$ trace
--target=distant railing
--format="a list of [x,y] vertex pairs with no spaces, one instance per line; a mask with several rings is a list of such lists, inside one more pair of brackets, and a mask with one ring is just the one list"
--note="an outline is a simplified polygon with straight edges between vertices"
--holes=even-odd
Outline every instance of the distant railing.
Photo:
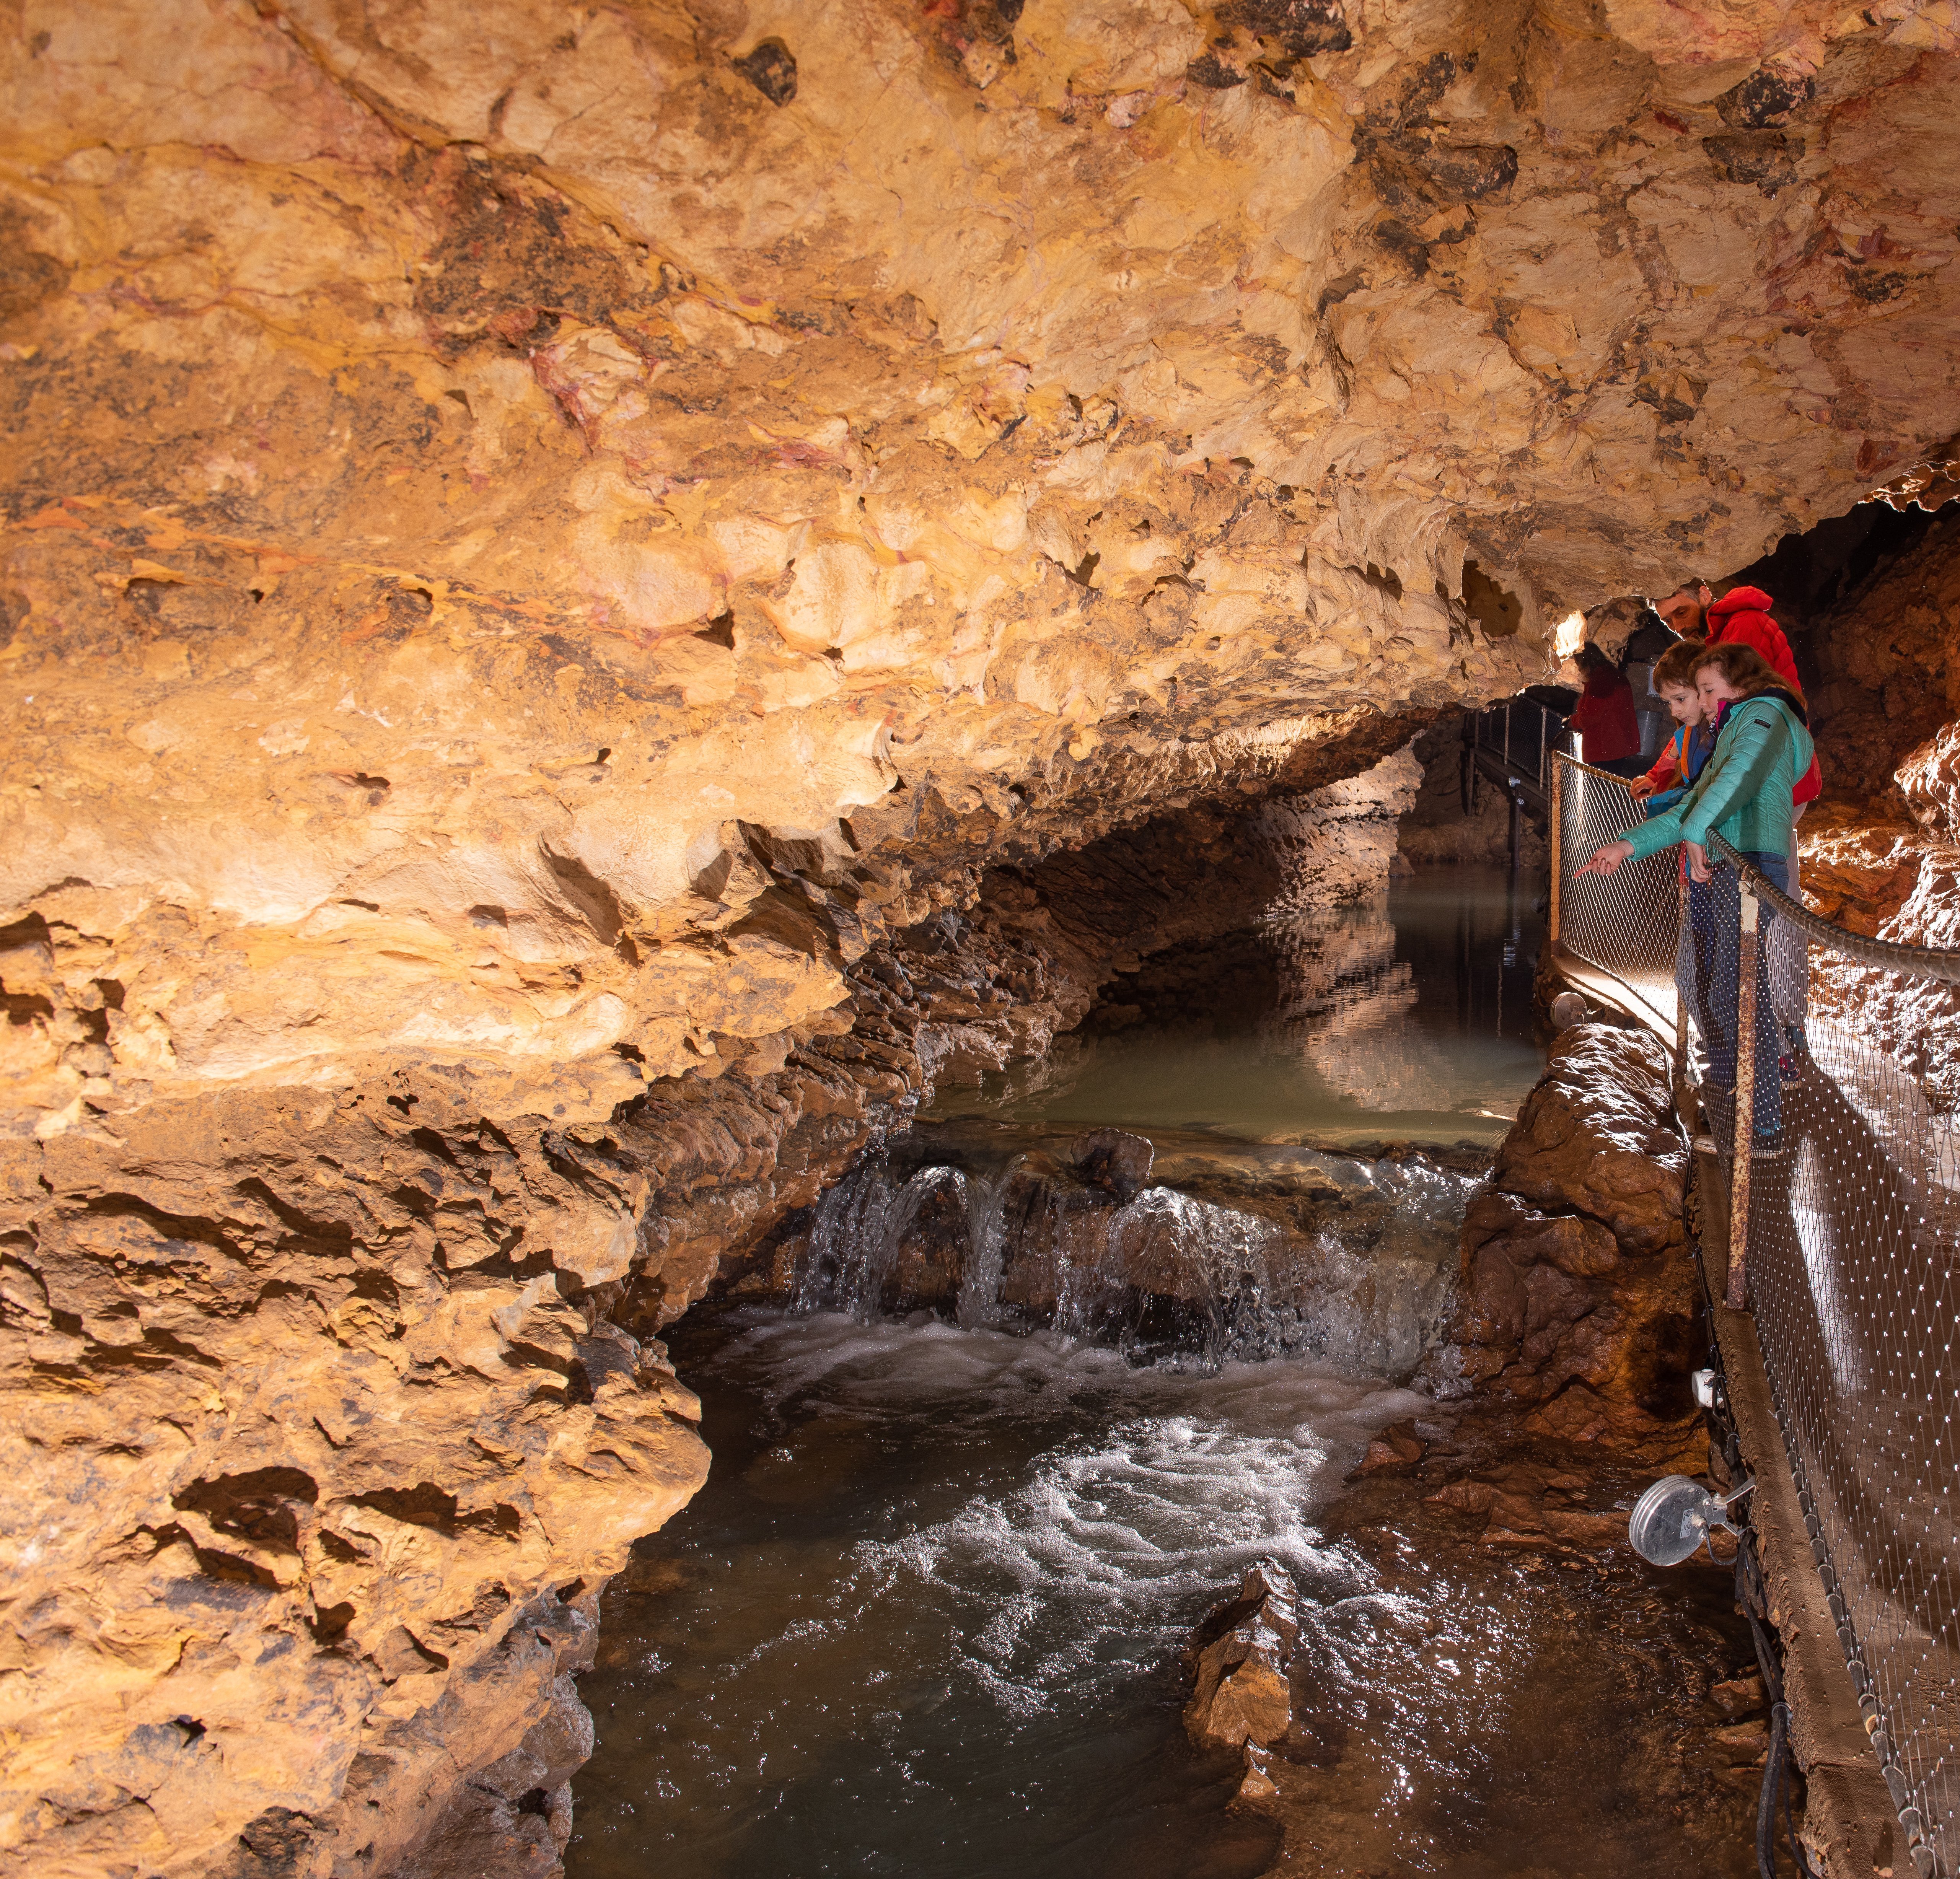
[[[1552,762],[1551,941],[1581,977],[1598,974],[1675,1051],[1687,1124],[1701,1111],[1729,1190],[1726,1286],[1730,1305],[1751,1310],[1820,1575],[1867,1726],[1921,1879],[1960,1874],[1960,1458],[1954,1375],[1960,1308],[1960,1137],[1906,1066],[1883,1044],[1870,1014],[1916,985],[1960,983],[1960,956],[1864,939],[1811,915],[1719,840],[1710,844],[1711,880],[1691,885],[1676,847],[1604,876],[1572,876],[1570,866],[1634,826],[1642,816],[1623,781],[1560,755]],[[1848,994],[1841,974],[1813,974],[1813,965],[1833,957],[1866,968]]]
[[1530,782],[1548,796],[1552,757],[1570,749],[1570,737],[1563,715],[1529,696],[1519,696],[1481,711],[1465,713],[1461,736],[1468,752],[1483,755],[1516,779]]

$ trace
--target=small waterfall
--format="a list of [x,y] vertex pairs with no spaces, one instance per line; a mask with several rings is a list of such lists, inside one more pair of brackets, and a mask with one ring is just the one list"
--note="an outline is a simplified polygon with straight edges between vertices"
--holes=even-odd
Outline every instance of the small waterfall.
[[1000,1284],[1004,1268],[1008,1234],[1007,1206],[1014,1178],[1026,1163],[1026,1155],[1015,1155],[991,1180],[972,1180],[967,1184],[970,1256],[961,1278],[956,1320],[964,1328],[982,1328],[997,1321]]
[[[1303,1192],[1238,1207],[1172,1187],[1084,1177],[1085,1162],[1057,1146],[934,1155],[931,1143],[904,1137],[867,1153],[816,1208],[797,1264],[792,1299],[798,1309],[845,1311],[863,1320],[926,1310],[967,1328],[1050,1329],[1122,1350],[1134,1360],[1201,1366],[1293,1355],[1353,1374],[1401,1378],[1412,1375],[1442,1339],[1452,1290],[1457,1229],[1470,1178],[1417,1162],[1376,1165],[1346,1157],[1332,1178],[1309,1156]],[[1133,1141],[1148,1170],[1148,1143]]]

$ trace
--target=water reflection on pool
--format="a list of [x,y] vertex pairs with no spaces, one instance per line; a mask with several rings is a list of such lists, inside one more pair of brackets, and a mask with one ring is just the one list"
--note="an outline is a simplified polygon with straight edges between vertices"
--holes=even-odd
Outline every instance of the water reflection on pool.
[[1013,1066],[978,1086],[942,1088],[928,1115],[984,1114],[1014,1122],[1118,1125],[1144,1130],[1197,1127],[1255,1141],[1496,1141],[1542,1070],[1542,1057],[1532,1041],[1531,983],[1542,932],[1530,879],[1515,888],[1500,870],[1438,868],[1394,885],[1384,898],[1293,915],[1157,957],[1115,981],[1080,1036],[1060,1039],[1045,1060]]

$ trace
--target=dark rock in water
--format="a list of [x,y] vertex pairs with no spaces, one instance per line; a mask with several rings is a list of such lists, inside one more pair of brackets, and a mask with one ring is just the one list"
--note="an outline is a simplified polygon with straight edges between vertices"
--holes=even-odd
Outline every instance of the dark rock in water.
[[1386,1428],[1372,1440],[1363,1458],[1349,1478],[1392,1470],[1407,1470],[1421,1464],[1427,1452],[1427,1443],[1417,1433],[1412,1420],[1406,1420]]
[[1745,1673],[1733,1679],[1716,1683],[1710,1690],[1710,1699],[1724,1715],[1731,1718],[1755,1713],[1766,1706],[1764,1687],[1759,1673]]
[[956,1302],[969,1250],[970,1230],[964,1185],[949,1178],[925,1184],[899,1231],[894,1232],[891,1262],[884,1275],[880,1299],[881,1310],[899,1317],[918,1309],[950,1310]]
[[1247,1749],[1249,1776],[1262,1773],[1250,1751],[1279,1742],[1287,1736],[1294,1720],[1290,1670],[1300,1636],[1297,1590],[1289,1572],[1276,1561],[1266,1558],[1249,1567],[1237,1596],[1216,1608],[1195,1633],[1187,1654],[1195,1661],[1196,1687],[1183,1714],[1187,1730],[1199,1743]]
[[1085,1132],[1076,1138],[1071,1148],[1076,1171],[1084,1181],[1107,1190],[1120,1202],[1128,1202],[1148,1183],[1154,1156],[1153,1145],[1143,1137],[1107,1127]]

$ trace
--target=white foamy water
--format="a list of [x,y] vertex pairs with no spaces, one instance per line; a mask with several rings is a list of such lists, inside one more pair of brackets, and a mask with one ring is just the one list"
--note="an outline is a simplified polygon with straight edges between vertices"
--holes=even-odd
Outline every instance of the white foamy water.
[[1235,1364],[1208,1378],[1130,1368],[1107,1352],[1048,1334],[1019,1338],[928,1324],[867,1327],[831,1315],[759,1326],[745,1342],[803,1388],[820,1376],[832,1381],[835,1398],[871,1413],[937,1411],[960,1423],[1049,1418],[1061,1407],[1093,1407],[1111,1420],[1065,1435],[1029,1458],[1024,1480],[972,1496],[954,1515],[891,1540],[863,1542],[855,1551],[858,1571],[879,1595],[906,1598],[928,1583],[969,1614],[977,1627],[962,1648],[975,1679],[1008,1709],[1027,1715],[1074,1696],[1078,1680],[1101,1661],[1101,1647],[1155,1638],[1187,1598],[1203,1599],[1262,1555],[1281,1555],[1303,1572],[1338,1573],[1341,1562],[1319,1544],[1310,1515],[1382,1423],[1433,1407],[1424,1397],[1286,1363]]
[[[1222,1818],[1230,1771],[1198,1762],[1181,1738],[1178,1649],[1191,1627],[1255,1557],[1275,1554],[1328,1599],[1359,1588],[1353,1562],[1319,1539],[1313,1516],[1382,1423],[1434,1408],[1421,1395],[1289,1362],[1230,1364],[1210,1375],[1132,1368],[1112,1352],[1065,1338],[758,1310],[732,1315],[725,1342],[689,1369],[709,1404],[742,1401],[747,1430],[708,1428],[716,1471],[669,1549],[656,1642],[585,1681],[602,1730],[641,1729],[658,1782],[625,1772],[644,1760],[604,1753],[582,1783],[576,1874],[624,1873],[657,1849],[661,1874],[925,1871],[995,1872],[1002,1845],[1023,1846],[1030,1871],[1071,1871],[1083,1838],[1137,1871],[1256,1873],[1265,1862],[1270,1830]],[[608,1711],[608,1678],[632,1692]]]

